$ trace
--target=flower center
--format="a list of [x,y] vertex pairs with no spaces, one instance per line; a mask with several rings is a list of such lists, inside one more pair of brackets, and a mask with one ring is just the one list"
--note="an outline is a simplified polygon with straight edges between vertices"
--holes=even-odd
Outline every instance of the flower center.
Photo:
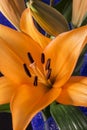
[[42,73],[38,67],[35,61],[30,52],[28,52],[27,55],[30,62],[30,64],[28,68],[26,64],[23,64],[24,69],[26,73],[29,77],[29,78],[33,77],[34,78],[33,83],[34,86],[37,86],[39,81],[41,83],[42,83],[48,86],[49,87],[53,86],[52,85],[51,80],[50,82],[50,78],[52,70],[50,67],[51,59],[49,58],[47,59],[46,64],[45,63],[45,56],[43,52],[41,55],[41,61],[40,59],[41,63],[42,64],[45,64],[45,69],[46,73],[47,74]]

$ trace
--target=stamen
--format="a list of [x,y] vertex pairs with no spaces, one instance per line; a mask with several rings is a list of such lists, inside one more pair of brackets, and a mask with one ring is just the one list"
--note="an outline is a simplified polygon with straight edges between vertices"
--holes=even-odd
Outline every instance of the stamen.
[[33,63],[34,63],[34,60],[30,52],[27,53],[27,54],[30,62]]
[[52,69],[50,69],[52,68],[48,69],[48,71],[46,75],[46,79],[48,80],[49,79],[51,75]]
[[43,52],[41,55],[41,63],[44,64],[45,62],[45,56]]
[[24,69],[26,73],[30,78],[31,76],[31,74],[29,70],[26,65],[27,64],[23,64]]
[[35,76],[34,81],[33,85],[34,83],[34,86],[36,86],[38,85],[38,76]]
[[49,58],[46,63],[45,70],[48,70],[50,67],[51,59]]
[[39,78],[43,80],[44,78],[44,76],[42,72],[40,71],[35,62],[29,65],[35,75],[37,75]]

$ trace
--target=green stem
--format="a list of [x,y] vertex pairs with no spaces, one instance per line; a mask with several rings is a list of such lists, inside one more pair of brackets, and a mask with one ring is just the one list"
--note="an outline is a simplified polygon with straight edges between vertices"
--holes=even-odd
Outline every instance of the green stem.
[[47,122],[46,124],[47,119],[44,113],[43,114],[43,110],[42,113],[41,111],[44,122],[44,128],[45,130],[49,130],[49,127]]
[[54,0],[50,0],[50,6],[53,6]]

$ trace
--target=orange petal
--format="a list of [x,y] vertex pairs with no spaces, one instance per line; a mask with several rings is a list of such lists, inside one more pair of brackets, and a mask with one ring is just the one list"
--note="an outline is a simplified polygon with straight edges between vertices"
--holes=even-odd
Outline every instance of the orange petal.
[[2,0],[4,1],[1,0],[0,3],[0,10],[11,23],[19,30],[19,25],[21,14],[25,8],[25,6],[24,1],[18,0]]
[[7,44],[4,40],[0,39],[0,69],[3,74],[9,79],[13,81],[14,81],[14,82],[19,84],[20,83],[24,83],[28,81],[29,79],[25,72],[23,67],[23,63],[24,63],[21,58],[16,55],[7,45]]
[[56,78],[56,82],[59,82],[59,86],[62,86],[69,78],[72,73],[77,61],[80,54],[83,48],[87,42],[87,26],[83,26],[83,27],[76,29],[73,30],[65,33],[63,33],[57,37],[45,48],[44,53],[46,57],[46,59],[51,58],[51,62],[52,74],[51,76],[52,80]]
[[30,10],[28,7],[23,13],[20,21],[20,26],[21,30],[29,35],[37,42],[38,42],[41,47],[43,48],[47,47],[45,46],[48,45],[48,44],[51,40],[40,33],[36,28],[34,24],[33,19],[31,15]]
[[9,80],[5,77],[3,76],[4,77],[0,77],[0,106],[2,104],[9,103],[12,95],[15,90],[17,86],[18,85],[13,84],[13,82]]
[[38,66],[40,66],[38,67],[42,69],[41,61],[40,61],[42,50],[40,46],[28,36],[23,33],[19,32],[16,31],[5,26],[1,25],[0,26],[0,37],[6,41],[8,46],[20,57],[21,57],[26,64],[29,64],[29,60],[27,56],[27,54],[29,51],[32,55],[34,59],[37,63]]
[[78,27],[82,25],[81,24],[86,16],[87,16],[87,0],[77,0],[79,1],[73,0],[73,4],[72,17],[72,23],[76,26]]
[[[16,130],[24,130],[27,126],[28,124],[36,114],[47,106],[56,99],[60,92],[60,88],[59,90],[54,88],[53,88],[49,90],[47,87],[48,86],[44,86],[40,84],[36,87],[32,86],[34,85],[27,86],[29,85],[24,85],[18,89],[13,97],[12,101],[11,102],[11,109],[13,121],[13,129]],[[19,125],[20,124],[22,125]]]
[[69,81],[65,84],[62,90],[60,95],[57,100],[59,103],[70,105],[81,106],[86,106],[87,108],[87,77],[74,76],[72,77],[71,77]]

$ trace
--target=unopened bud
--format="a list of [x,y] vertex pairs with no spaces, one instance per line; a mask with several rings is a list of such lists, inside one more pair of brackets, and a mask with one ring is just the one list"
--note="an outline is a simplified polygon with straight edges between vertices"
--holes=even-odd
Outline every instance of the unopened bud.
[[69,29],[68,24],[66,20],[63,15],[58,12],[57,10],[50,6],[38,0],[30,0],[28,4],[29,9],[30,8],[32,15],[37,22],[47,33],[51,35],[56,36],[61,33],[67,31]]

